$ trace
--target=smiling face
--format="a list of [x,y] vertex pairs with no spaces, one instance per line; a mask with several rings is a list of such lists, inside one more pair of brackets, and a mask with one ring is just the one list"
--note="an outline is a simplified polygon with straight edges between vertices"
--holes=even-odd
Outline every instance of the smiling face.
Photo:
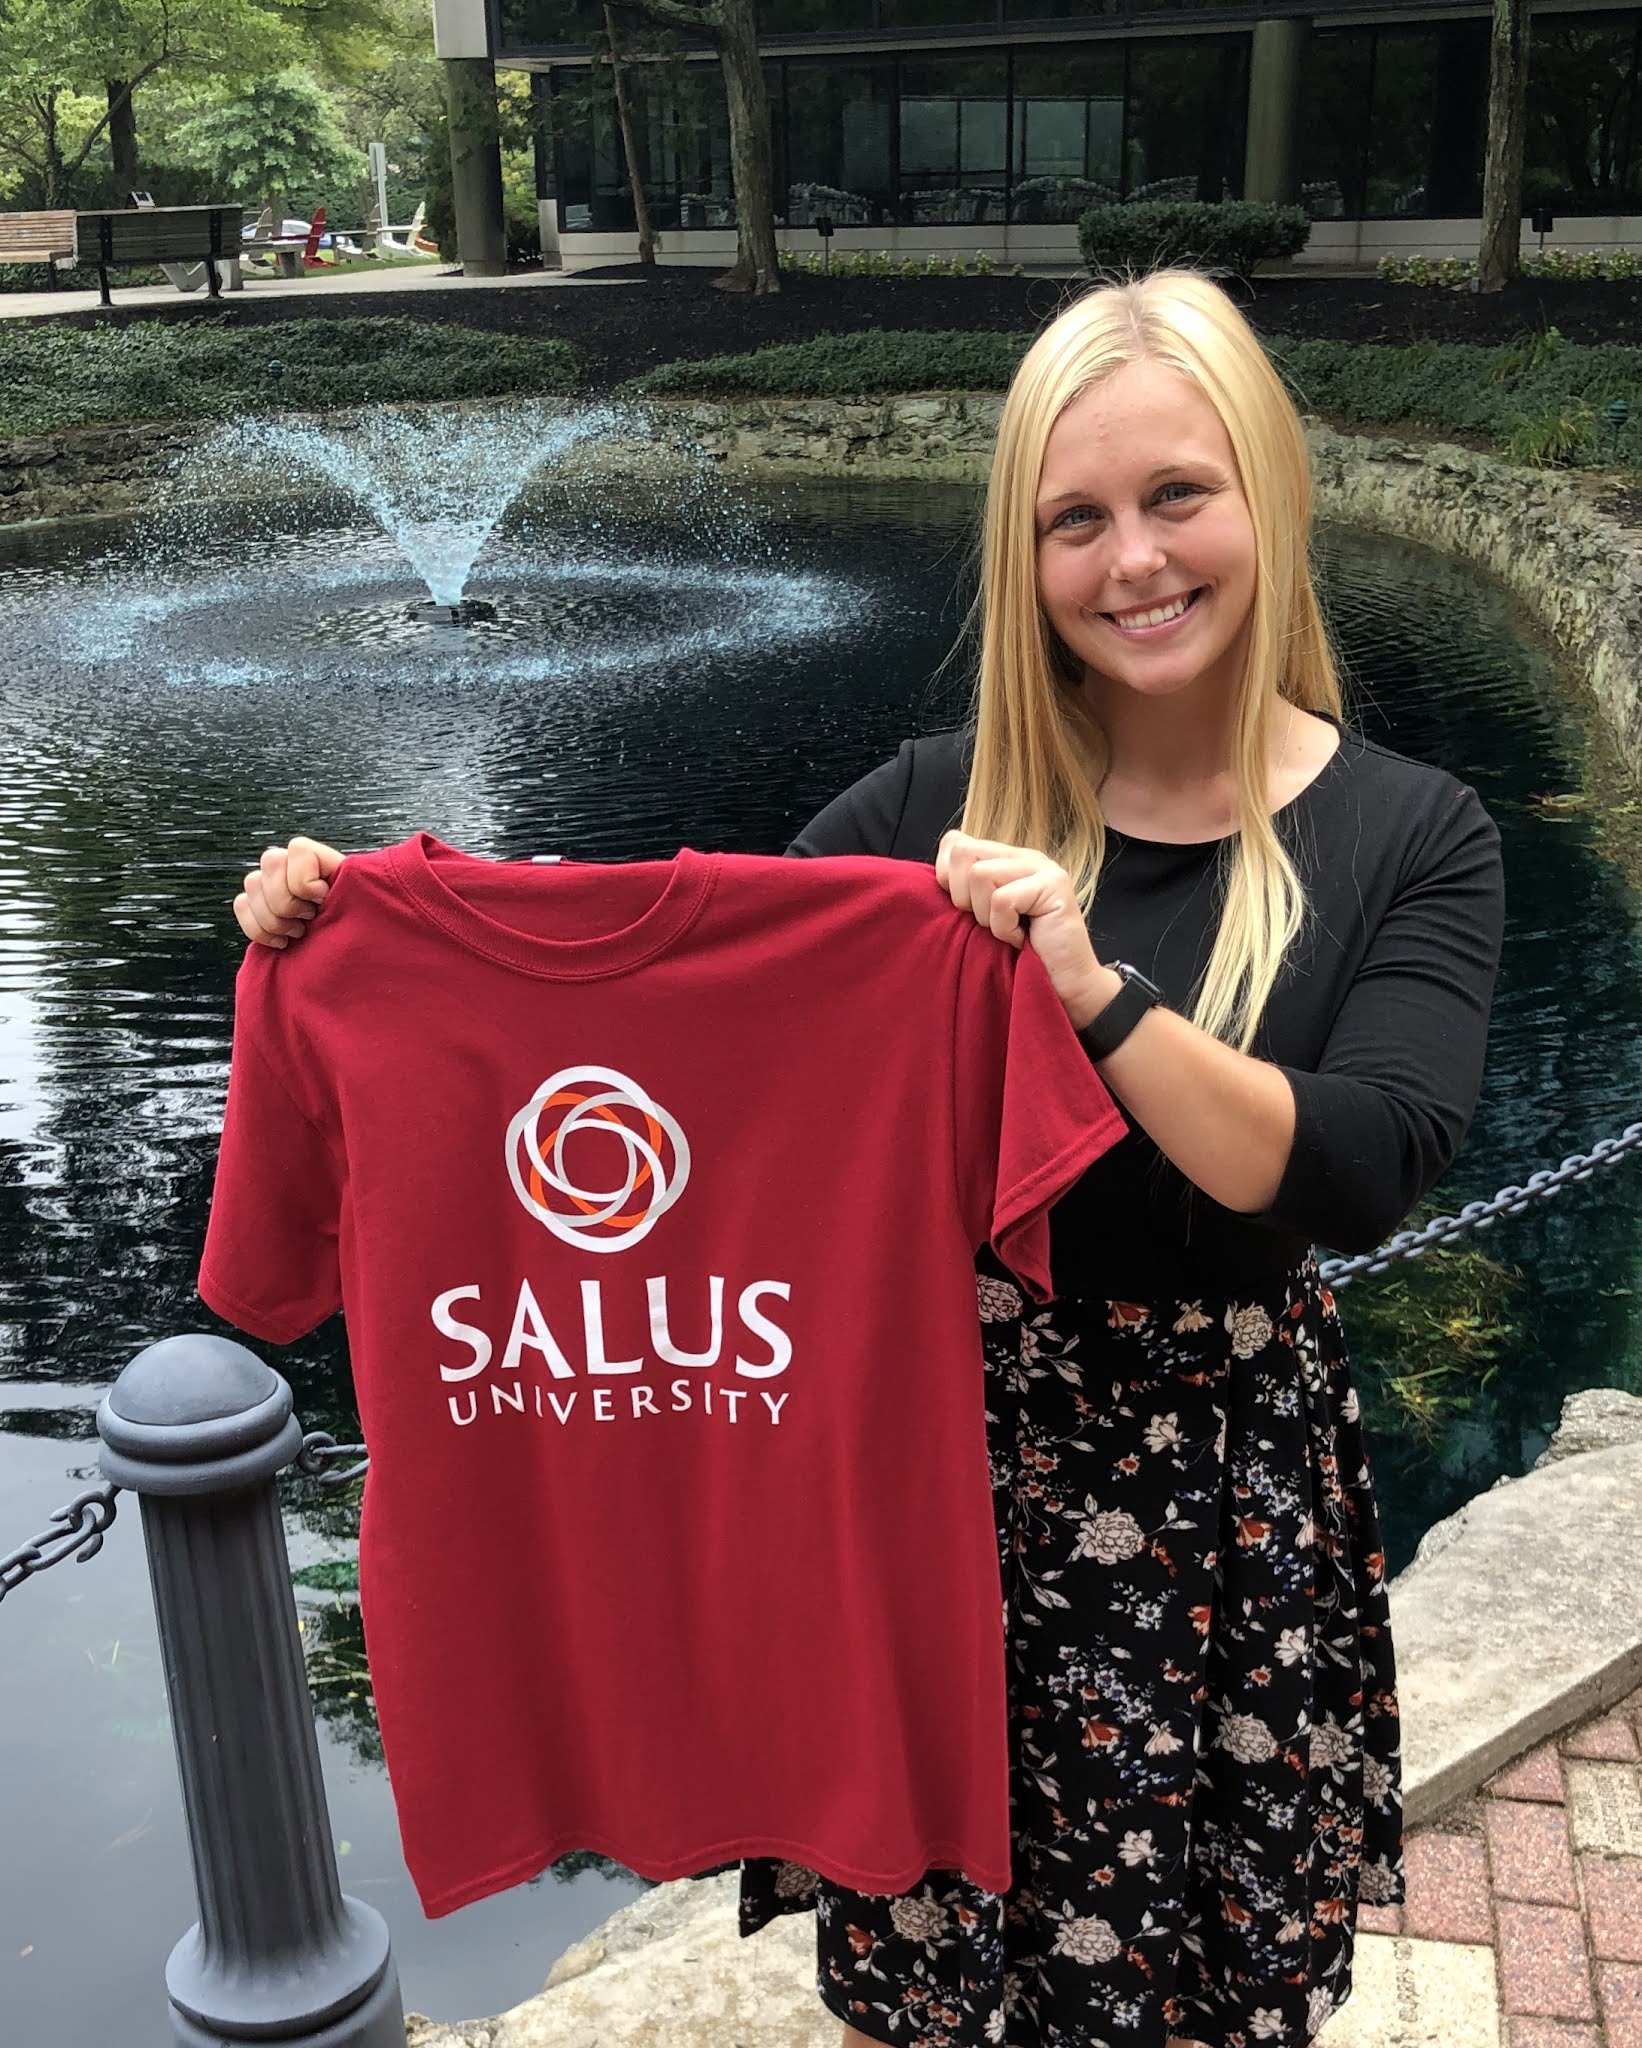
[[1036,500],[1037,578],[1042,610],[1073,657],[1084,666],[1086,691],[1096,712],[1115,686],[1154,698],[1187,692],[1229,707],[1237,688],[1256,580],[1256,539],[1229,438],[1211,402],[1186,376],[1164,365],[1144,359],[1128,364],[1066,406],[1049,434]]

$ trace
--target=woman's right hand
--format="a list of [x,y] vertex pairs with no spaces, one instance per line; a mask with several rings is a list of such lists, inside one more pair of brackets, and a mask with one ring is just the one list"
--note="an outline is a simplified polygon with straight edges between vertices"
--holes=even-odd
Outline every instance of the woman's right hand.
[[262,855],[258,868],[245,875],[243,891],[234,899],[233,908],[240,927],[251,941],[280,950],[303,935],[329,892],[329,880],[345,857],[323,842],[298,835],[286,847],[270,846]]

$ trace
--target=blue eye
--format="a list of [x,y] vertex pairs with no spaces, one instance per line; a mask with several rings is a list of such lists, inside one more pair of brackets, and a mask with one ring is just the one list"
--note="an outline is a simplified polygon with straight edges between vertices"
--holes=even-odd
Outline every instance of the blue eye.
[[[1201,486],[1182,480],[1174,480],[1159,488],[1158,498],[1162,499],[1163,493],[1178,489],[1194,495],[1201,494]],[[1090,512],[1092,508],[1085,506],[1075,506],[1060,515],[1052,522],[1051,531],[1062,526],[1077,512]],[[1172,500],[1167,502],[1180,502]]]

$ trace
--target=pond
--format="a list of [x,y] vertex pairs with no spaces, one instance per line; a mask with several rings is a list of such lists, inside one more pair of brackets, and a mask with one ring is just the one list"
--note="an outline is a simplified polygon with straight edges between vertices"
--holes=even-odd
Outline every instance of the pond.
[[[0,533],[0,1551],[22,1540],[95,1469],[94,1405],[124,1361],[155,1337],[213,1323],[191,1292],[223,1098],[239,937],[227,905],[239,873],[267,841],[307,828],[350,848],[382,843],[420,826],[490,856],[667,857],[681,845],[776,853],[801,822],[910,733],[955,722],[963,688],[931,678],[953,639],[974,494],[966,488],[817,483],[701,502],[685,524],[627,488],[520,501],[468,585],[490,608],[465,631],[411,613],[421,590],[381,539],[334,503],[110,523]],[[1331,529],[1319,538],[1325,602],[1355,683],[1355,719],[1371,735],[1473,781],[1504,833],[1510,917],[1482,1109],[1439,1198],[1450,1209],[1623,1127],[1642,1103],[1638,915],[1626,882],[1599,857],[1589,813],[1543,800],[1580,790],[1588,738],[1533,635],[1509,602],[1424,550]],[[24,1586],[0,1610],[1,2005],[9,2038],[51,2048],[117,2035],[131,2048],[164,2043],[163,1959],[195,1913],[135,1510],[128,1503],[99,1558]],[[1358,1353],[1394,1569],[1432,1521],[1539,1454],[1567,1390],[1600,1383],[1642,1388],[1641,1168],[1628,1160],[1493,1231],[1483,1248],[1510,1273],[1472,1275],[1470,1291],[1502,1324],[1434,1404],[1411,1401],[1363,1280],[1341,1298]],[[409,2006],[449,2019],[502,2009],[538,1989],[557,1955],[640,1888],[631,1876],[586,1858],[437,1923],[423,1920],[405,1874],[378,1754],[351,1597],[310,1583],[300,1589],[344,1885],[388,1917]],[[331,1328],[271,1359],[292,1380],[305,1424],[353,1432],[345,1359]],[[283,1491],[295,1564],[347,1559],[352,1509],[293,1481]],[[1407,1313],[1457,1317],[1446,1296]]]

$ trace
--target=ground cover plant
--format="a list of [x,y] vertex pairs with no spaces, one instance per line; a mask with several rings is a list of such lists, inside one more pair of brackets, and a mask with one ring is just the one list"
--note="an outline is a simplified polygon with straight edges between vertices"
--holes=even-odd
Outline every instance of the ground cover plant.
[[582,369],[578,350],[565,340],[468,331],[392,318],[289,320],[272,332],[235,326],[221,317],[201,316],[182,324],[148,321],[111,326],[0,325],[0,434],[26,434],[104,422],[234,417],[246,413],[399,401],[570,392]]
[[[1642,466],[1642,347],[1572,345],[1553,328],[1500,347],[1421,340],[1397,347],[1269,335],[1264,343],[1302,409],[1342,425],[1409,424],[1487,444],[1526,464]],[[866,397],[889,392],[1002,391],[1032,339],[1031,334],[875,333],[840,336],[661,366],[624,386],[631,395],[665,394]],[[1637,427],[1615,447],[1605,408],[1618,397],[1637,415]]]

